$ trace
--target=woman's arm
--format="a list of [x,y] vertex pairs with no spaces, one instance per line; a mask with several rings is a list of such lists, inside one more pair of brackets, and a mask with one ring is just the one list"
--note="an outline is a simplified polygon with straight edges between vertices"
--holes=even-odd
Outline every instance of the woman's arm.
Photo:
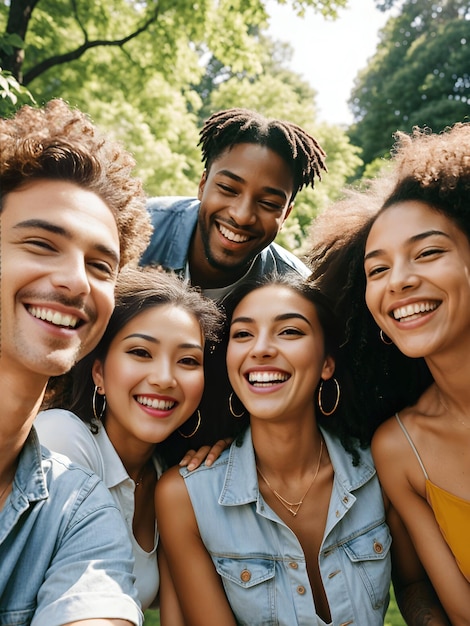
[[159,602],[160,614],[160,619],[161,623],[171,623],[171,626],[185,626],[180,604],[172,578],[168,566],[168,562],[160,541],[158,549],[158,560],[160,576]]
[[[377,431],[372,442],[372,451],[378,474],[384,490],[408,532],[417,554],[430,580],[451,623],[455,626],[468,626],[470,622],[470,585],[461,572],[450,549],[444,539],[431,509],[427,502],[413,487],[408,477],[412,471],[419,471],[419,467],[414,469],[415,459],[395,420],[386,421]],[[405,563],[406,551],[401,561]]]
[[450,626],[450,623],[431,584],[427,575],[419,560],[406,528],[395,510],[390,503],[386,503],[387,515],[387,520],[392,536],[392,580],[398,606],[407,625],[412,626]]
[[201,539],[189,496],[182,478],[177,468],[170,468],[158,481],[155,494],[156,515],[161,544],[168,566],[162,569],[161,606],[161,626],[174,626],[173,616],[166,612],[172,605],[171,588],[166,577],[170,574],[177,594],[186,626],[236,626],[236,622],[225,594],[221,580]]

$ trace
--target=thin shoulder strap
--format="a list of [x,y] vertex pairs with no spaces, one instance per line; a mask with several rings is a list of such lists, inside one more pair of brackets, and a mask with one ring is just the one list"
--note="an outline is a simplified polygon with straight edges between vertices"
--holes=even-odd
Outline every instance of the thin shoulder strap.
[[427,473],[421,459],[415,446],[409,434],[401,420],[397,412],[395,416],[398,423],[410,445],[412,449],[415,454],[425,476],[426,480],[429,480]]

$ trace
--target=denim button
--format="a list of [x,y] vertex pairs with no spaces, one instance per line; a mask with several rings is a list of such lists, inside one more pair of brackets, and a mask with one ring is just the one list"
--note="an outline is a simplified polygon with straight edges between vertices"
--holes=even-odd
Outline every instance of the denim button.
[[247,582],[249,582],[251,578],[251,574],[249,570],[245,569],[241,572],[240,576],[241,580],[246,583]]

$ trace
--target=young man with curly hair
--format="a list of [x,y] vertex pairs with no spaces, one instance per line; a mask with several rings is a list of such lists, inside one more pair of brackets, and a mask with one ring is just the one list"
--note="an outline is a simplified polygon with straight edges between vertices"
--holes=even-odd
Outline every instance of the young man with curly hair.
[[107,489],[95,475],[40,447],[33,423],[50,377],[64,373],[95,346],[105,329],[114,306],[114,288],[120,268],[139,259],[151,229],[140,182],[130,175],[135,162],[121,147],[100,134],[84,115],[56,99],[42,109],[23,107],[13,118],[0,120],[1,316],[0,391],[2,406],[0,418],[0,622],[54,626],[91,624],[121,626],[141,623],[142,617],[134,587],[132,552],[123,520]]

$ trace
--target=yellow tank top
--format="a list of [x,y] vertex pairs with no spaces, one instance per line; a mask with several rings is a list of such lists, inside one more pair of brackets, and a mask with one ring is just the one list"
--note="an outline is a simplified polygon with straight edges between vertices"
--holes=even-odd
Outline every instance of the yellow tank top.
[[408,432],[397,414],[396,418],[411,447],[415,454],[424,474],[426,482],[426,498],[433,511],[435,517],[444,538],[455,558],[459,568],[467,580],[470,582],[470,543],[468,536],[470,529],[470,502],[454,495],[431,482],[415,446]]

